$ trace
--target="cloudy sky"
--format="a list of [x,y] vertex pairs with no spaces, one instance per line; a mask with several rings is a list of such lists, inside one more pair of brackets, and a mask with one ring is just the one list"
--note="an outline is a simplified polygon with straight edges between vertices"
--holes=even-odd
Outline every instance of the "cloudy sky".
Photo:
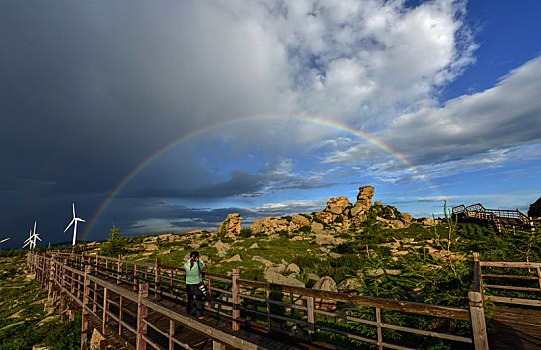
[[354,203],[359,186],[374,185],[375,199],[418,217],[442,214],[443,198],[451,205],[481,202],[487,207],[526,210],[541,194],[541,22],[541,2],[536,0],[510,1],[479,0],[471,1],[296,0],[268,1],[53,1],[41,2],[0,1],[0,239],[11,236],[10,246],[21,246],[35,220],[44,244],[71,240],[70,233],[62,233],[71,219],[71,204],[75,201],[78,216],[87,221],[79,226],[79,237],[94,240],[106,238],[113,223],[127,234],[216,229],[228,213],[240,212],[247,224],[261,217],[322,210],[329,197],[346,196]]

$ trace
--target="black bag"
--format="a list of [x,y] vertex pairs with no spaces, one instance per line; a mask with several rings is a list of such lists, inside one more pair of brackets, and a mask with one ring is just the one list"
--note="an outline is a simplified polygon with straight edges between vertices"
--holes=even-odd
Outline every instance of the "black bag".
[[202,281],[198,286],[199,291],[203,294],[204,297],[208,300],[210,299],[207,287],[206,286]]

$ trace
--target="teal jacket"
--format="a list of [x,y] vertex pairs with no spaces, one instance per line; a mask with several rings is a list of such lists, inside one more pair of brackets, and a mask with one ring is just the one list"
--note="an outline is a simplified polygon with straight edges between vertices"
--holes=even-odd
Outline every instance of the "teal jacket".
[[[196,261],[195,260],[193,266],[190,270],[190,260],[188,260],[184,265],[184,267],[186,271],[186,284],[198,284],[203,281],[202,280],[201,276],[200,276]],[[199,267],[201,270],[206,266],[204,262],[200,259],[199,262]]]

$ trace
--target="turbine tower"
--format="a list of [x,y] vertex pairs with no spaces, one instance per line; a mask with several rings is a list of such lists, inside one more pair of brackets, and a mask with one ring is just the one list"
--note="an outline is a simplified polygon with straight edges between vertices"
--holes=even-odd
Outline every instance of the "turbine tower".
[[65,232],[67,231],[72,224],[74,224],[73,239],[72,245],[74,246],[76,243],[76,237],[77,223],[78,221],[83,222],[85,222],[85,220],[76,217],[75,212],[75,208],[74,203],[72,203],[73,213],[73,218],[71,222],[69,224],[64,231]]

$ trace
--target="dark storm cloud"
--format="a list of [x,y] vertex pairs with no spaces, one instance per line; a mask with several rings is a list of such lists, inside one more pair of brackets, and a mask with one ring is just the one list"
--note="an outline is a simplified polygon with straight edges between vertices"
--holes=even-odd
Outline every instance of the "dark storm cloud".
[[264,191],[275,192],[279,192],[292,189],[308,189],[329,187],[335,184],[326,182],[321,179],[305,178],[290,174],[277,172],[276,169],[267,169],[267,170],[254,174],[247,173],[241,170],[232,171],[228,180],[214,184],[192,188],[178,188],[174,189],[154,188],[149,187],[124,191],[119,197],[132,198],[167,198],[190,199],[202,199],[223,198],[236,196],[249,197],[256,197],[262,195]]

